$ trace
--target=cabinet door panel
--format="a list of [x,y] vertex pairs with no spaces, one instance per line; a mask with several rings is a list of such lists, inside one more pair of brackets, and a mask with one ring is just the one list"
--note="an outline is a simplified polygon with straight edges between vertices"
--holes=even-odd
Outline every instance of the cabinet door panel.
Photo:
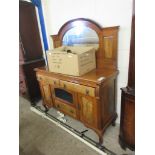
[[40,83],[40,86],[43,99],[44,104],[48,106],[49,107],[51,107],[53,104],[52,98],[51,89],[49,84],[46,84]]
[[128,144],[133,145],[135,142],[135,109],[134,100],[131,99],[127,97],[125,97],[124,107],[123,111],[124,109],[124,113],[121,114],[124,116],[122,123],[123,121],[123,124],[122,129],[124,134],[124,138],[127,142]]
[[82,97],[82,108],[83,118],[88,122],[91,124],[93,123],[93,105],[92,101],[84,97]]
[[92,126],[96,126],[96,114],[95,116],[96,111],[96,107],[94,106],[96,102],[95,103],[95,99],[89,96],[81,95],[79,95],[78,98],[80,106],[80,117],[81,121],[82,121],[87,124]]

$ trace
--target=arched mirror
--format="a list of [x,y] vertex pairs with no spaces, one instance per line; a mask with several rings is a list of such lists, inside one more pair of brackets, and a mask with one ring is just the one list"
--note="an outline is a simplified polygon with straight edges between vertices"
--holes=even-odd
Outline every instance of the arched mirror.
[[91,20],[90,19],[78,18],[79,19],[74,19],[67,22],[61,27],[57,35],[52,35],[53,42],[54,48],[55,48],[59,47],[63,45],[72,46],[94,46],[96,50],[96,58],[97,68],[107,68],[116,69],[117,65],[117,38],[118,26],[112,27],[101,28],[98,24]]
[[98,48],[99,44],[99,40],[98,35],[94,30],[88,27],[81,25],[82,26],[77,26],[67,31],[63,37],[62,41],[62,45],[73,46],[93,46],[97,48]]

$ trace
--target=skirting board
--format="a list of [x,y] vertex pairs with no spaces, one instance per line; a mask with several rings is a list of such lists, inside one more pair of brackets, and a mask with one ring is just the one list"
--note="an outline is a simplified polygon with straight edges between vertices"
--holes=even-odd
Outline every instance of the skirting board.
[[58,126],[73,136],[79,140],[84,143],[91,148],[97,152],[101,155],[107,155],[107,153],[105,153],[91,144],[86,141],[80,137],[78,136],[74,133],[69,130],[57,122],[47,116],[46,115],[46,114],[41,112],[35,108],[33,107],[30,108],[31,110],[32,111],[46,119],[52,122],[56,125]]

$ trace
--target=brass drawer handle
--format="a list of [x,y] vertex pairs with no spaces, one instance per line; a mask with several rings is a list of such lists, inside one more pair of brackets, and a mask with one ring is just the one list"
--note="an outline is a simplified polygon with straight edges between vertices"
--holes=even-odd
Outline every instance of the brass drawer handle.
[[56,81],[54,81],[54,85],[56,85]]
[[69,110],[71,111],[69,112],[73,114],[74,113],[73,110]]
[[89,91],[90,90],[86,89],[86,95],[89,95]]

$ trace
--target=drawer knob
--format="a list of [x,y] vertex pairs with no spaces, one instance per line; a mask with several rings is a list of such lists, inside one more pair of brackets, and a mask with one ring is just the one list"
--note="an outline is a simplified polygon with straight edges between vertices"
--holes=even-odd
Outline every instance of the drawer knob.
[[66,88],[66,84],[64,84],[64,88]]
[[59,104],[58,106],[57,104],[57,108],[60,108]]
[[90,90],[86,89],[86,95],[89,95],[89,91]]
[[73,110],[69,110],[71,111],[69,112],[73,114]]

